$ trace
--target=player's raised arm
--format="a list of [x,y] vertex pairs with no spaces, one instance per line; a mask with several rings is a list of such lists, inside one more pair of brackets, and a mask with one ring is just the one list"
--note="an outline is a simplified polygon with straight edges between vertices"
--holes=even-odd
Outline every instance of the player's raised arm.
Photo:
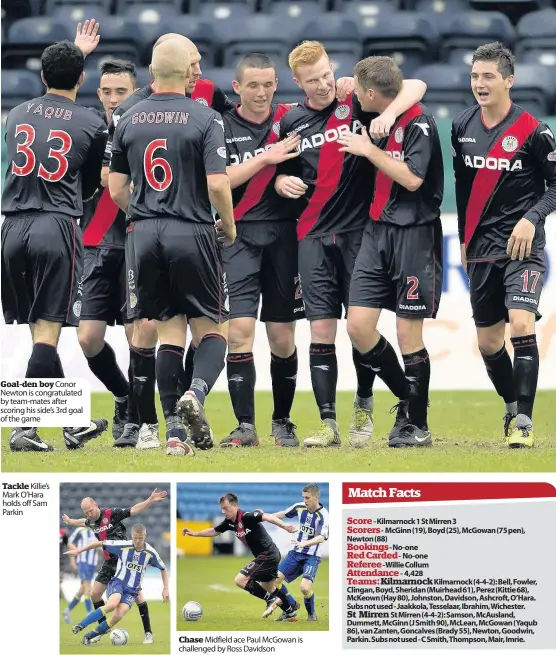
[[296,526],[289,524],[285,523],[276,516],[272,514],[263,513],[262,518],[263,521],[268,522],[277,526],[281,528],[290,533],[293,533],[297,531]]
[[201,537],[217,537],[220,533],[213,528],[209,528],[199,531],[195,532],[186,527],[182,528],[182,536]]
[[98,34],[100,25],[94,18],[86,20],[83,25],[79,22],[76,29],[76,35],[74,43],[77,47],[79,47],[85,57],[92,53],[96,48],[100,40],[100,35]]
[[158,489],[154,489],[150,496],[145,500],[132,506],[130,512],[130,516],[134,516],[147,509],[155,502],[159,502],[167,498],[167,491],[159,491]]
[[417,79],[409,79],[403,81],[401,90],[387,108],[376,118],[371,121],[369,129],[370,134],[373,139],[382,138],[389,135],[391,128],[396,121],[396,119],[417,103],[422,100],[427,90],[427,86],[425,82]]
[[73,548],[63,553],[71,556],[75,556],[80,554],[86,551],[91,550],[96,548],[100,548],[104,546],[103,542],[99,541],[95,541],[90,543],[86,546],[79,548]]
[[62,522],[63,520],[64,524],[69,525],[72,527],[86,527],[86,520],[85,518],[75,519],[71,519],[68,515],[64,514],[62,517]]

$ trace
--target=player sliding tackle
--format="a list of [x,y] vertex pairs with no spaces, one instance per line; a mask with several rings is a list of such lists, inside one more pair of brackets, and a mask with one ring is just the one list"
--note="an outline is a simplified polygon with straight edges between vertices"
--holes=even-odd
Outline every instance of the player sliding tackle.
[[[423,319],[436,317],[442,286],[442,230],[440,220],[440,207],[443,195],[443,162],[437,128],[431,113],[421,104],[415,104],[397,119],[390,136],[373,145],[366,129],[360,134],[342,134],[339,139],[342,151],[367,159],[377,168],[374,197],[351,281],[347,329],[361,364],[377,373],[400,400],[395,424],[389,436],[389,447],[431,445],[427,421],[430,362],[423,340]],[[354,73],[356,94],[364,110],[382,112],[388,108],[402,87],[402,74],[394,60],[388,57],[371,57],[357,63]],[[376,329],[382,308],[395,312],[398,343],[402,353],[405,371],[401,367],[394,349]]]
[[263,618],[269,616],[279,604],[282,608],[288,621],[294,622],[298,621],[296,611],[291,605],[286,594],[275,586],[278,575],[278,566],[281,556],[278,548],[263,526],[262,521],[269,522],[291,533],[297,532],[295,526],[286,524],[275,516],[260,511],[246,512],[239,508],[238,497],[232,493],[228,493],[220,498],[219,503],[225,519],[217,526],[196,532],[184,527],[181,534],[193,537],[215,537],[227,531],[233,531],[238,539],[252,552],[254,559],[241,569],[234,581],[236,585],[254,596],[267,602],[267,608],[263,614]]
[[[222,120],[216,112],[184,96],[191,73],[189,52],[180,40],[170,39],[155,47],[151,68],[157,87],[157,93],[137,104],[120,119],[114,135],[109,180],[110,193],[117,205],[129,214],[128,240],[132,245],[134,259],[128,280],[132,280],[137,298],[137,317],[155,320],[160,343],[156,361],[156,376],[166,424],[167,455],[195,454],[188,434],[200,449],[212,448],[212,433],[204,412],[204,400],[224,367],[228,298],[219,248],[215,236],[211,205],[217,210],[220,218],[217,224],[223,240],[232,244],[236,235],[230,186],[226,171],[226,152]],[[188,390],[185,386],[183,357],[188,319],[200,342],[194,360],[193,379]],[[151,122],[150,116],[163,116],[164,122]],[[134,187],[130,196],[130,180]]]
[[[322,423],[318,431],[303,442],[309,447],[340,446],[340,438],[335,405],[338,370],[335,346],[338,319],[342,317],[342,306],[347,306],[350,280],[367,218],[374,174],[371,164],[365,159],[339,150],[338,137],[349,132],[359,132],[369,126],[372,136],[382,136],[388,133],[397,116],[411,107],[423,97],[426,86],[420,81],[406,81],[397,96],[380,118],[366,113],[352,93],[343,102],[337,100],[334,76],[329,58],[321,43],[307,40],[290,52],[289,63],[295,80],[307,97],[306,104],[292,108],[281,120],[279,130],[281,139],[297,132],[301,137],[300,156],[280,165],[275,187],[278,193],[287,198],[300,199],[300,215],[297,223],[299,267],[306,316],[311,324],[310,364],[312,384]],[[354,350],[353,355],[358,384],[350,430],[350,444],[359,446],[371,437],[373,430],[373,401],[372,390],[375,372],[361,362],[358,351]]]
[[[160,569],[163,584],[162,599],[166,604],[169,600],[169,582],[168,573],[163,562],[155,549],[146,542],[147,530],[143,524],[137,523],[132,526],[132,541],[96,541],[84,547],[74,550],[66,551],[65,554],[74,555],[96,548],[102,548],[105,552],[118,556],[117,572],[108,584],[107,592],[108,600],[104,606],[91,612],[72,628],[73,633],[78,633],[96,621],[100,621],[98,627],[86,634],[83,638],[82,643],[88,645],[114,627],[127,613],[138,598],[141,592],[141,584],[148,565]],[[114,611],[111,617],[106,616]]]
[[[547,267],[544,251],[545,241],[544,223],[547,216],[556,209],[556,141],[551,129],[511,101],[510,92],[514,82],[515,55],[499,42],[479,46],[473,57],[471,87],[478,104],[468,109],[455,119],[452,126],[452,147],[462,264],[468,272],[473,317],[477,331],[479,347],[489,376],[498,394],[505,402],[504,430],[507,446],[514,448],[533,446],[533,409],[538,379],[539,355],[535,332],[535,321],[541,317],[538,309]],[[513,365],[505,346],[505,324],[509,321],[514,355]]]

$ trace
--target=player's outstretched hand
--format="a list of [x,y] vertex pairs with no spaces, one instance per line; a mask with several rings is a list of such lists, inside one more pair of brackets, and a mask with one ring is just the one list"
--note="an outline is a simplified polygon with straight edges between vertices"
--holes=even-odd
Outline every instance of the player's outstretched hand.
[[304,195],[308,187],[300,178],[293,176],[284,176],[279,182],[279,189],[282,195],[288,198],[297,199]]
[[65,525],[69,524],[71,519],[70,518],[67,514],[63,514],[62,516],[62,520]]
[[153,502],[158,502],[164,500],[167,496],[167,491],[159,491],[156,487],[152,493],[151,492],[150,500]]
[[169,592],[167,587],[164,587],[163,589],[162,596],[164,604],[169,602]]
[[354,77],[341,77],[336,82],[336,97],[340,102],[344,102],[347,98],[354,90]]
[[535,232],[535,225],[525,218],[521,218],[516,225],[508,241],[507,248],[507,253],[513,261],[517,259],[522,260],[530,256],[532,248],[532,244]]
[[296,533],[298,530],[296,526],[291,524],[288,524],[286,528],[286,530],[290,533]]
[[65,555],[76,556],[83,552],[82,549],[81,549],[77,548],[79,549],[65,551],[63,554]]
[[215,224],[216,228],[217,237],[217,241],[224,247],[228,246],[233,244],[236,238],[236,229],[234,224],[230,230],[226,230],[223,223],[221,219],[218,219]]
[[359,156],[367,157],[371,151],[373,146],[368,133],[364,129],[362,134],[355,134],[350,132],[348,133],[342,134],[338,140],[338,144],[340,145],[340,152],[347,152]]
[[83,25],[79,22],[76,30],[76,35],[74,43],[77,47],[79,47],[85,57],[92,53],[96,48],[100,40],[100,36],[98,33],[100,25],[94,18],[86,20]]
[[371,121],[369,128],[369,132],[372,139],[378,139],[383,138],[389,135],[391,127],[393,126],[397,118],[395,114],[387,110],[386,109],[383,113]]
[[295,133],[273,145],[266,151],[264,155],[267,165],[275,165],[296,157],[300,154],[298,149],[300,142],[300,138],[299,134]]
[[185,526],[182,530],[182,536],[193,535],[193,531],[190,529],[186,527]]

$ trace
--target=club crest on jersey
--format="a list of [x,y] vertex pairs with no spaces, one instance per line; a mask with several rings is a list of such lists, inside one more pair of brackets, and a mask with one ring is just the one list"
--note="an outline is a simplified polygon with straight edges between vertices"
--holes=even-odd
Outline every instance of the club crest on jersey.
[[226,148],[224,147],[221,147],[217,148],[217,154],[221,157],[225,159],[226,157]]
[[514,152],[519,147],[519,143],[516,137],[510,136],[506,136],[502,141],[502,147],[505,152]]
[[208,103],[206,99],[201,97],[197,98],[194,100],[199,103],[208,107]]
[[272,128],[272,130],[278,137],[280,133],[280,121],[277,121],[273,123]]
[[133,309],[137,306],[137,300],[138,302],[137,296],[133,293],[131,293],[129,297],[130,308]]
[[345,119],[349,116],[351,111],[349,105],[343,104],[341,105],[340,105],[336,108],[334,113],[335,117],[341,120]]
[[81,314],[82,304],[83,303],[79,300],[73,304],[73,312],[75,316],[79,318]]
[[106,517],[102,519],[102,523],[104,524],[108,523],[108,519]]
[[556,162],[556,151],[553,151],[547,155],[547,160],[551,162]]
[[404,134],[403,129],[402,127],[398,127],[395,132],[394,138],[397,143],[401,143],[403,140]]

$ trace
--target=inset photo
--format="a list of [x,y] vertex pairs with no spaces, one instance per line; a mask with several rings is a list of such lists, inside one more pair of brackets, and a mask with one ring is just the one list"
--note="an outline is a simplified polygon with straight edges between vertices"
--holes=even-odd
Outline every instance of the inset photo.
[[177,485],[177,524],[176,528],[178,585],[178,630],[270,631],[329,630],[329,516],[328,511],[329,483],[188,483]]
[[121,653],[170,653],[170,554],[171,550],[170,485],[105,483],[101,484],[66,483],[60,485],[60,653],[89,653],[92,645],[95,653],[112,653],[112,646],[118,646]]

